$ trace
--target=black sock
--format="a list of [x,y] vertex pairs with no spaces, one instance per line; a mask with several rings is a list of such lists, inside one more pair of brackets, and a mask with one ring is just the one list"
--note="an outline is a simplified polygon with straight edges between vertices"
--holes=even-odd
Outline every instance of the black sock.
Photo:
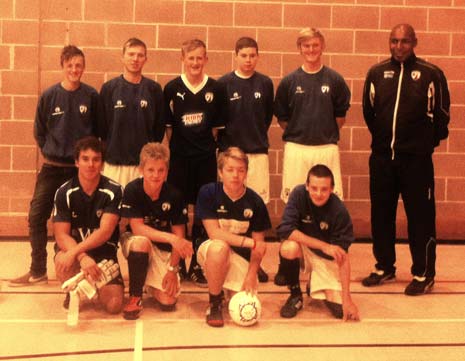
[[280,253],[279,256],[279,264],[277,274],[284,274],[282,263],[283,263],[283,259],[284,259]]
[[138,252],[130,251],[127,258],[128,262],[129,278],[129,292],[130,296],[142,297],[143,289],[147,273],[149,257],[148,253],[142,252]]
[[300,260],[296,259],[290,260],[282,257],[281,262],[281,266],[282,272],[286,279],[287,284],[291,290],[291,294],[296,294],[294,293],[300,292],[301,294],[300,287],[299,275],[300,269]]
[[202,232],[201,233],[202,227],[197,224],[194,223],[192,226],[192,232],[191,237],[193,245],[194,252],[193,253],[190,264],[188,273],[192,273],[195,267],[196,269],[198,265],[197,258],[197,252],[198,246],[197,242],[200,237]]
[[185,274],[187,273],[186,268],[186,264],[185,259],[180,258],[182,259],[179,260],[179,264],[180,272],[181,274]]
[[223,292],[221,292],[217,295],[214,295],[210,293],[209,294],[209,302],[216,305],[221,303],[222,301]]
[[194,248],[194,251],[192,255],[189,267],[189,274],[193,272],[194,268],[201,267],[198,265],[197,258],[197,252]]

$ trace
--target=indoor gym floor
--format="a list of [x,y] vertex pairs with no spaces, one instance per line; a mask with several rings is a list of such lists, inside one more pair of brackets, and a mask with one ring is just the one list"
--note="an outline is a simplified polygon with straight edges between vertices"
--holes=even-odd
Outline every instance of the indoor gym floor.
[[[27,242],[1,241],[0,246],[0,278],[3,284],[0,294],[0,360],[152,360],[195,361],[264,360],[268,361],[313,360],[465,360],[465,288],[464,263],[465,247],[458,245],[439,245],[436,283],[432,294],[418,297],[406,297],[403,291],[409,279],[410,258],[407,245],[398,245],[397,281],[380,287],[367,289],[360,285],[360,279],[368,274],[374,265],[369,244],[355,244],[351,247],[352,279],[351,287],[354,301],[359,305],[362,321],[357,323],[343,323],[332,318],[324,306],[305,297],[305,306],[295,319],[285,320],[279,317],[279,309],[287,297],[286,288],[276,286],[271,282],[260,284],[259,295],[262,305],[262,318],[257,325],[247,328],[234,325],[225,312],[226,324],[224,328],[218,329],[207,326],[204,320],[208,297],[205,289],[201,289],[189,282],[183,283],[183,293],[179,299],[176,312],[164,314],[145,298],[143,313],[138,321],[125,321],[121,315],[110,316],[90,305],[82,306],[78,326],[72,327],[66,325],[66,313],[62,308],[63,295],[55,278],[54,269],[49,255],[49,284],[23,288],[9,288],[7,280],[24,272],[29,259],[29,246]],[[263,265],[272,278],[276,270],[278,243],[270,243]],[[127,268],[124,259],[121,263],[127,286]],[[53,243],[48,244],[50,255]]]

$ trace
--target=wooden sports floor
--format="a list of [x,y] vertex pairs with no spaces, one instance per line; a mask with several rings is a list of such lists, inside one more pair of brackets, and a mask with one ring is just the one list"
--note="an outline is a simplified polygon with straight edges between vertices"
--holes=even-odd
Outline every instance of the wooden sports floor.
[[[0,360],[106,360],[168,360],[172,361],[249,360],[279,361],[296,360],[371,360],[375,361],[390,360],[465,360],[465,246],[439,245],[436,282],[433,293],[418,297],[404,297],[403,291],[409,279],[410,258],[406,244],[397,246],[398,262],[397,282],[368,290],[360,285],[360,279],[368,274],[373,266],[370,244],[354,244],[351,249],[353,298],[359,307],[362,319],[359,323],[343,323],[332,318],[322,304],[305,298],[305,307],[294,320],[280,319],[279,309],[287,297],[286,289],[274,285],[271,281],[260,285],[259,294],[263,310],[260,322],[249,328],[235,326],[226,314],[226,326],[219,330],[206,325],[204,318],[208,298],[206,291],[186,281],[175,312],[163,313],[147,300],[141,318],[137,321],[125,321],[121,315],[109,316],[92,305],[84,305],[81,309],[79,324],[75,327],[66,326],[66,313],[62,308],[63,295],[60,291],[49,256],[49,284],[25,288],[9,288],[6,280],[24,272],[29,261],[29,243],[1,241],[0,246],[0,278],[3,284],[0,294]],[[273,279],[277,267],[277,244],[271,243],[263,265]],[[127,281],[127,269],[122,261],[123,274]],[[49,243],[50,255],[53,243]]]

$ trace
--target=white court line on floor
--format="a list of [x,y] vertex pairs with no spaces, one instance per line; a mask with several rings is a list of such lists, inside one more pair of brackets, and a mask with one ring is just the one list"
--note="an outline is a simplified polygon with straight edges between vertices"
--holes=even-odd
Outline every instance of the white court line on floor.
[[136,321],[135,328],[134,352],[134,354],[133,361],[142,361],[143,359],[142,354],[143,356],[143,321],[139,319],[139,320]]
[[[347,322],[356,324],[359,323],[465,323],[465,318],[445,318],[441,319],[433,318],[395,318],[391,319],[381,318],[364,318],[358,322]],[[265,323],[271,322],[276,323],[291,323],[295,322],[304,323],[344,323],[340,320],[336,319],[299,319],[289,320],[278,318],[268,318],[260,322]],[[0,324],[16,323],[21,324],[25,324],[29,323],[34,324],[55,324],[66,323],[67,319],[58,319],[54,320],[48,319],[1,319]],[[174,318],[170,319],[165,318],[161,319],[154,319],[144,319],[148,322],[167,323],[179,322],[177,323],[205,323],[204,320]],[[100,319],[96,318],[94,319],[79,320],[80,323],[100,322],[109,323],[118,323],[127,322],[128,324],[131,322],[117,319]],[[136,320],[136,336],[138,325]],[[140,324],[139,327],[143,328]]]

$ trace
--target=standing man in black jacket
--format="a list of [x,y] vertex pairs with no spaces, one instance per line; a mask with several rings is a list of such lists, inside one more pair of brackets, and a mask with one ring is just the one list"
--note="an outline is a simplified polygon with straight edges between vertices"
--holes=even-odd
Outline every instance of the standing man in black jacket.
[[399,24],[392,29],[389,40],[391,58],[374,66],[369,70],[365,83],[363,99],[363,112],[366,123],[372,136],[372,153],[369,161],[370,175],[371,219],[374,255],[377,261],[375,271],[361,282],[366,287],[379,285],[395,278],[395,262],[396,212],[399,194],[402,196],[408,223],[408,237],[413,264],[411,270],[413,279],[405,289],[405,295],[420,295],[430,291],[434,284],[436,251],[435,207],[434,190],[434,174],[432,154],[439,141],[448,137],[449,109],[450,101],[446,78],[441,70],[436,66],[416,57],[414,50],[418,42],[413,27],[408,24]]

